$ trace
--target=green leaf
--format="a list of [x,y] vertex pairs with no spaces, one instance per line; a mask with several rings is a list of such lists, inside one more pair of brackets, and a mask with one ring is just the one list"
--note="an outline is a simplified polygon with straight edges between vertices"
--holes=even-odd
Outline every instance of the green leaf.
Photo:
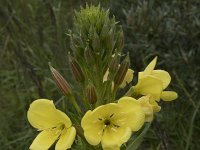
[[142,142],[144,136],[148,130],[151,124],[152,123],[147,123],[141,132],[137,137],[136,135],[136,139],[134,135],[131,139],[131,141],[128,145],[126,149],[127,150],[137,150],[140,145]]

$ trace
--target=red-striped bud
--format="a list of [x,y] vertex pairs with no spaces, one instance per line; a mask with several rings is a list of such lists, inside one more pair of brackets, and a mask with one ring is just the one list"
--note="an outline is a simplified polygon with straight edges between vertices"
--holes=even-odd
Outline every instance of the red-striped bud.
[[71,70],[75,78],[78,82],[83,82],[85,79],[83,72],[80,66],[76,60],[71,56],[69,54],[69,65],[70,63]]
[[120,85],[122,83],[127,72],[130,64],[129,56],[128,54],[121,64],[118,70],[114,79],[114,83],[117,85]]
[[88,100],[90,104],[95,104],[97,100],[97,96],[95,88],[93,85],[89,84],[86,90],[86,94],[87,100]]
[[59,72],[50,65],[49,64],[50,68],[53,78],[61,92],[66,96],[68,96],[72,94],[71,88],[69,84]]

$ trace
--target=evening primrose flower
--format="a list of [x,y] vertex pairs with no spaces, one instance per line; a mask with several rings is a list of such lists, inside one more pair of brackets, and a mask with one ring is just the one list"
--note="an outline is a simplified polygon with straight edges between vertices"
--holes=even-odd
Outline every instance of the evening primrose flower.
[[141,105],[142,108],[145,114],[145,122],[152,122],[153,118],[155,112],[159,112],[161,109],[161,108],[153,98],[152,100],[152,97],[148,95],[149,96],[143,96],[137,100]]
[[161,99],[165,101],[171,101],[177,98],[178,96],[176,92],[172,91],[162,91],[167,88],[171,80],[171,78],[168,72],[163,70],[154,70],[157,61],[157,57],[155,57],[149,64],[145,69],[143,72],[139,72],[138,78],[138,82],[136,86],[134,86],[134,93],[137,95],[146,95],[150,94],[154,99],[158,101]]
[[46,99],[40,99],[36,100],[31,104],[27,114],[28,120],[33,127],[39,129],[37,130],[41,131],[37,136],[33,142],[30,147],[30,150],[46,150],[50,148],[53,143],[57,140],[58,140],[55,147],[55,150],[65,150],[70,148],[75,138],[76,132],[75,128],[72,125],[71,121],[67,115],[61,111],[55,108],[53,101]]
[[83,118],[82,117],[81,125],[84,131],[84,135],[89,144],[93,145],[97,145],[101,142],[102,146],[104,150],[120,150],[120,146],[124,143],[128,141],[132,134],[132,131],[137,131],[141,128],[144,123],[145,115],[143,110],[137,100],[131,97],[124,97],[120,99],[119,99],[118,103],[111,103],[97,107],[92,112],[91,110],[87,111]]

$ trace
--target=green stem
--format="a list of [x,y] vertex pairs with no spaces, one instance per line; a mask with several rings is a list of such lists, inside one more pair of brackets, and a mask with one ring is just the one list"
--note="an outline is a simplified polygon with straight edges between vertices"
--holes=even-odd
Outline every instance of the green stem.
[[131,87],[125,94],[124,96],[131,96],[134,92],[134,87]]
[[83,96],[83,103],[86,109],[87,110],[91,109],[91,108],[86,98],[86,91],[87,87],[85,81],[82,85],[83,90],[82,88],[83,94],[82,92]]
[[111,100],[114,101],[115,101],[117,89],[118,89],[118,86],[114,86],[114,88],[112,92],[112,95]]
[[82,113],[81,109],[80,108],[74,97],[75,96],[70,95],[69,98],[72,102],[75,108],[79,115],[83,114]]
[[197,104],[193,114],[191,120],[189,128],[189,132],[187,137],[189,137],[187,139],[186,146],[185,150],[189,150],[192,137],[194,126],[194,122],[196,118],[198,111],[200,107],[200,102],[199,100],[198,104]]

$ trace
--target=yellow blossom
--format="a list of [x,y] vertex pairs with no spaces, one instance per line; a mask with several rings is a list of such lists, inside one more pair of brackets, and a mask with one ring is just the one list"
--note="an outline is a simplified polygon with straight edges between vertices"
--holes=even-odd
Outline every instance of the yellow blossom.
[[92,145],[97,145],[101,142],[102,146],[104,150],[120,150],[120,146],[124,143],[128,141],[132,134],[132,131],[137,131],[141,128],[144,123],[145,115],[143,110],[142,109],[140,104],[134,98],[128,97],[124,97],[120,99],[119,99],[118,103],[111,103],[97,107],[92,112],[91,110],[87,111],[83,118],[82,117],[81,125],[84,131],[84,135],[87,141]]
[[158,101],[161,99],[165,101],[170,101],[176,99],[178,96],[176,92],[172,91],[162,91],[167,88],[171,80],[169,73],[163,70],[154,70],[157,61],[157,57],[155,57],[149,64],[145,69],[143,72],[139,72],[138,78],[138,82],[136,86],[134,86],[134,93],[138,95],[146,95],[150,94],[154,99]]
[[30,150],[48,150],[55,141],[58,140],[55,147],[55,150],[65,150],[70,148],[75,138],[76,132],[75,128],[72,125],[71,121],[67,115],[61,111],[55,108],[53,101],[46,99],[39,99],[37,100],[36,100],[31,104],[27,114],[28,120],[32,126],[40,131],[41,131],[37,136],[33,142],[30,147]]
[[161,108],[154,99],[152,99],[149,95],[147,96],[142,96],[142,97],[138,99],[139,104],[140,103],[143,110],[145,114],[145,122],[150,122],[154,119],[153,118],[155,112],[159,112],[161,109]]

